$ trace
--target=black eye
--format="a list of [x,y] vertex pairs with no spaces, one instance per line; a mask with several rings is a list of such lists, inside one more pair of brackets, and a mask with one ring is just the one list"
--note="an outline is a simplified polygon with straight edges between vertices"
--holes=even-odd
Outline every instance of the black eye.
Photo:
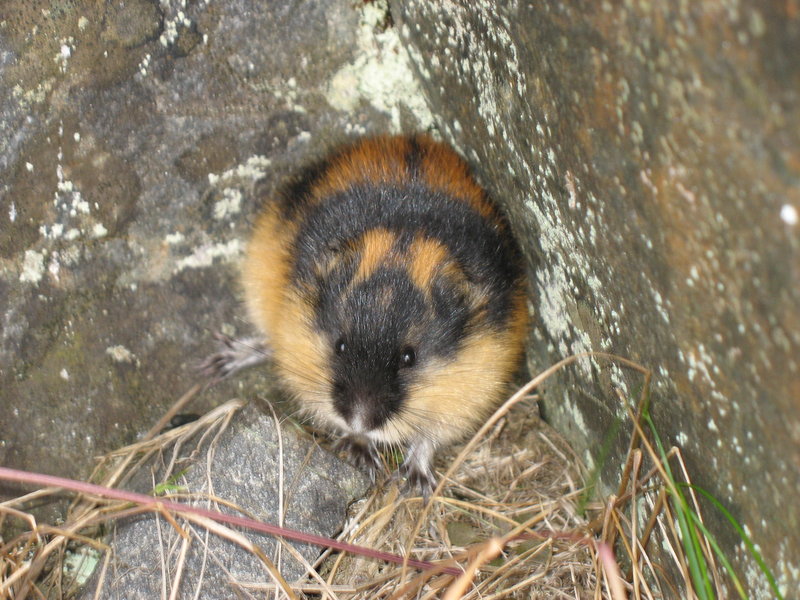
[[335,351],[337,355],[340,355],[344,353],[346,349],[346,345],[344,339],[345,338],[340,338],[335,342],[334,347]]
[[415,352],[413,348],[409,346],[404,348],[401,355],[400,360],[400,366],[406,368],[413,367],[416,361],[416,357]]

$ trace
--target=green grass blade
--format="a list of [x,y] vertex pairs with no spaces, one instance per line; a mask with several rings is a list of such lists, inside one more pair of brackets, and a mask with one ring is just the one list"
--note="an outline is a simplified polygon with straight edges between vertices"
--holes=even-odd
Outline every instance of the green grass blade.
[[691,484],[682,483],[681,485],[688,487],[701,494],[714,505],[713,506],[722,513],[731,524],[745,544],[767,579],[774,593],[779,600],[785,600],[781,594],[773,575],[750,538],[738,522],[728,510],[711,494],[701,487]]
[[672,486],[667,488],[674,497],[676,502],[676,514],[691,577],[695,592],[701,600],[712,600],[714,596],[713,589],[707,563],[701,545],[697,530],[691,523],[692,519],[686,515],[693,512],[688,502],[681,492],[672,473],[666,453],[648,409],[646,406],[642,412],[642,417],[649,427],[666,473]]
[[601,447],[600,452],[595,462],[595,466],[589,475],[576,507],[577,513],[582,516],[585,514],[586,507],[591,500],[595,492],[596,486],[599,479],[601,470],[606,463],[613,448],[613,443],[616,438],[622,423],[621,417],[616,417],[611,427],[605,435]]
[[717,543],[715,538],[702,522],[695,511],[690,511],[689,513],[695,525],[702,533],[711,546],[720,562],[722,562],[723,566],[732,580],[735,587],[741,599],[746,599],[747,596],[743,586],[735,573],[731,564]]

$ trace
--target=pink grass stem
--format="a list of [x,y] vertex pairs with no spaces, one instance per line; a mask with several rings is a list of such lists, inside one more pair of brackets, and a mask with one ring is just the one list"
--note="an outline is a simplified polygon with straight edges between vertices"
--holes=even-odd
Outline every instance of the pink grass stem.
[[[290,539],[295,541],[334,549],[397,564],[404,564],[404,557],[332,539],[246,518],[142,494],[60,477],[56,476],[0,467],[0,479],[39,486],[62,488],[80,493],[133,503],[156,510],[164,509],[180,513],[190,513],[208,518],[217,522],[244,528]],[[453,567],[447,567],[424,561],[409,559],[406,564],[422,570],[434,570],[453,575],[460,575],[463,570]]]

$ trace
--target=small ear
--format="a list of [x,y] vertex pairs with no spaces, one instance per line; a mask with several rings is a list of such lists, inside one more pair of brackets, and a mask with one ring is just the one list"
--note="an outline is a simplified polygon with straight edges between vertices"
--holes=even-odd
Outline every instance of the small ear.
[[345,250],[347,246],[346,241],[336,238],[332,238],[334,239],[329,240],[326,246],[325,251],[326,254],[335,255],[341,254]]
[[314,273],[319,278],[325,278],[350,257],[352,253],[348,252],[349,247],[344,243],[339,240],[332,240],[326,247],[324,252],[320,253],[314,264]]
[[489,300],[490,288],[485,284],[481,284],[473,280],[462,270],[454,263],[450,263],[442,270],[442,276],[445,281],[456,290],[458,295],[469,310],[470,314],[475,315],[484,310]]
[[474,316],[486,312],[489,301],[490,295],[490,290],[488,286],[467,281],[464,285],[464,293],[470,313]]

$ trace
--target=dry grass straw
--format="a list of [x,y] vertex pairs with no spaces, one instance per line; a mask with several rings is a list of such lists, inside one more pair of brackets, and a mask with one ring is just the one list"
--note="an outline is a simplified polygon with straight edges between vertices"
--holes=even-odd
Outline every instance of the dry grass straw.
[[[633,425],[620,487],[606,502],[586,502],[582,481],[590,480],[567,445],[539,420],[535,399],[528,394],[554,372],[585,356],[567,358],[538,376],[505,403],[469,443],[439,458],[439,465],[449,465],[440,476],[440,484],[427,505],[419,498],[400,495],[394,482],[373,488],[369,496],[351,507],[350,519],[338,539],[428,561],[448,559],[465,570],[459,578],[436,570],[424,572],[326,550],[309,570],[306,580],[286,583],[272,562],[241,533],[198,518],[190,519],[191,525],[231,539],[260,556],[272,576],[268,582],[240,584],[239,590],[249,597],[345,599],[454,598],[490,600],[523,598],[622,599],[696,598],[674,512],[675,485],[640,424],[650,376],[647,370],[619,357],[593,355],[619,362],[644,374],[643,394],[634,408],[622,397]],[[0,595],[67,598],[72,591],[59,566],[67,543],[85,543],[106,551],[106,546],[83,535],[93,527],[111,518],[137,511],[129,506],[84,497],[74,502],[67,520],[59,529],[38,524],[21,508],[26,502],[55,492],[42,490],[0,505],[0,517],[12,517],[28,524],[30,532],[0,547]],[[190,424],[153,438],[162,426],[153,427],[148,439],[103,458],[92,479],[108,485],[121,485],[155,453],[172,444],[174,457],[185,439],[227,423],[237,405],[229,404]],[[163,515],[183,535],[182,557],[191,540],[204,538],[188,524],[180,525],[167,514]],[[707,542],[702,548],[711,565],[710,576],[720,598],[726,594]],[[684,481],[690,481],[678,449],[672,447],[667,456],[678,463]],[[172,566],[172,586],[164,594],[174,598],[181,571]],[[652,553],[665,544],[673,565],[658,564],[663,555]],[[289,544],[281,542],[286,552],[305,562]],[[106,573],[110,554],[106,552],[101,577]],[[694,495],[690,494],[695,512],[701,514]]]
[[570,359],[554,366],[513,396],[458,454],[440,457],[439,464],[450,465],[440,476],[440,484],[426,507],[420,498],[400,496],[395,485],[376,490],[358,506],[346,532],[347,540],[427,560],[451,559],[466,569],[460,577],[431,573],[421,573],[341,555],[327,565],[326,579],[334,588],[349,585],[352,589],[321,597],[333,599],[455,598],[478,599],[535,598],[591,598],[597,582],[591,538],[587,536],[586,521],[576,510],[582,490],[579,462],[565,443],[539,420],[535,400],[527,394],[549,375],[565,365]]
[[[629,399],[619,396],[630,418],[631,436],[618,491],[604,502],[586,502],[585,490],[578,482],[590,479],[581,473],[580,462],[558,436],[539,421],[532,400],[519,393],[510,399],[457,455],[440,459],[440,464],[450,464],[427,507],[417,498],[400,497],[395,487],[375,490],[357,509],[346,532],[346,540],[432,561],[450,557],[466,569],[462,577],[413,572],[340,555],[327,566],[326,580],[337,593],[319,593],[329,600],[419,598],[469,599],[532,598],[624,599],[697,598],[681,533],[675,528],[676,485],[642,427],[642,414],[647,404],[650,371],[621,357],[595,354],[595,358],[614,361],[643,374],[642,394],[632,409]],[[708,542],[704,541],[703,548],[717,597],[727,597]],[[553,373],[584,356],[565,359],[536,378],[521,391],[533,389]],[[683,483],[691,483],[678,448],[671,448],[666,456],[678,463]],[[700,508],[693,493],[691,508],[699,518]],[[670,556],[673,565],[660,563]]]
[[[691,480],[679,448],[671,447],[664,458],[656,449],[645,431],[642,420],[643,413],[648,409],[648,389],[646,384],[634,411],[625,397],[618,391],[619,399],[625,406],[633,428],[626,460],[617,494],[608,498],[602,518],[601,538],[624,553],[627,569],[625,578],[629,595],[637,600],[681,597],[690,600],[707,597],[724,598],[729,596],[709,539],[701,535],[699,541],[704,563],[702,582],[691,576],[692,560],[687,546],[691,543],[677,525],[682,517],[677,513],[692,513],[699,522],[703,523],[701,509],[691,485]],[[672,572],[668,571],[670,565],[657,562],[648,555],[648,548],[666,547],[660,557],[669,556],[672,561]],[[681,506],[679,488],[686,488],[689,504]],[[676,463],[672,468],[661,459]],[[675,465],[680,479],[675,477]],[[710,589],[710,595],[700,588]]]

